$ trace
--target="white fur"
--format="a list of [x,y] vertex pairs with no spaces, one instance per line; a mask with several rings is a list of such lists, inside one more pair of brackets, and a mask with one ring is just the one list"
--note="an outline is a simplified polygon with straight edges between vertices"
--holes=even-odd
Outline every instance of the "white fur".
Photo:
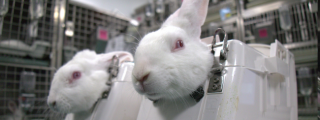
[[[161,99],[174,99],[186,96],[190,94],[203,84],[207,77],[213,64],[213,56],[210,52],[210,50],[206,45],[200,41],[201,26],[204,22],[206,15],[208,3],[208,0],[184,0],[181,8],[177,10],[174,14],[169,17],[159,30],[145,35],[138,45],[135,55],[135,65],[133,71],[134,88],[141,94],[143,94],[150,99],[154,100]],[[177,39],[183,40],[184,44],[184,49],[178,51],[172,52],[172,48],[173,48]],[[148,73],[150,73],[146,81],[144,82],[145,90],[143,90],[141,85],[137,79],[140,79]]]
[[[56,105],[53,107],[49,105],[51,109],[59,112],[66,113],[74,113],[75,119],[77,113],[82,113],[78,115],[83,115],[85,111],[89,112],[92,107],[101,95],[103,91],[110,89],[106,84],[109,75],[107,72],[107,68],[109,67],[110,61],[114,55],[118,55],[120,59],[120,63],[126,60],[130,61],[134,60],[131,54],[127,52],[121,51],[114,52],[103,54],[97,54],[93,51],[88,50],[84,50],[79,52],[67,63],[57,70],[53,78],[48,98],[47,100],[48,104],[54,101],[56,102]],[[67,82],[71,78],[74,71],[78,71],[81,72],[81,77],[72,83]]]

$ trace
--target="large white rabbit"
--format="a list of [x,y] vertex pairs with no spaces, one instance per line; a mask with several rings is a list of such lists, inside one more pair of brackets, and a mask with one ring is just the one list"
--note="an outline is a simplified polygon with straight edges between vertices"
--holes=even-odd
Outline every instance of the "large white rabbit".
[[118,55],[120,63],[124,61],[133,61],[133,57],[130,53],[122,51],[112,52],[104,54],[97,54],[93,51],[88,50],[84,50],[79,52],[67,63],[57,70],[53,78],[47,102],[50,108],[56,111],[63,113],[74,113],[67,115],[66,120],[71,118],[75,120],[84,120],[90,117],[92,109],[95,103],[101,96],[104,91],[109,89],[110,86],[106,85],[109,75],[108,68],[114,55]]
[[200,41],[201,26],[203,25],[206,17],[209,0],[183,0],[182,6],[165,21],[159,30],[149,33],[142,38],[136,50],[135,57],[135,65],[133,71],[133,76],[134,86],[137,92],[144,95],[151,100],[167,99],[170,100],[189,95],[201,87],[204,82],[207,78],[213,64],[213,56],[206,44]]

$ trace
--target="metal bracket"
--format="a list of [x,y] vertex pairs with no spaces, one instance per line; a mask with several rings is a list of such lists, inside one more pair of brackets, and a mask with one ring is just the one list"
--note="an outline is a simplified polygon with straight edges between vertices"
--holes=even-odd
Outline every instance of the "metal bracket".
[[214,72],[212,77],[210,78],[208,90],[207,92],[210,93],[221,93],[223,89],[223,80],[222,71],[220,70],[215,70],[217,71],[212,71]]
[[119,60],[118,56],[114,55],[111,60],[110,66],[108,68],[108,73],[110,74],[109,77],[108,82],[107,80],[107,85],[111,85],[112,84],[112,80],[111,82],[112,78],[113,78],[117,76],[119,71]]
[[224,68],[222,64],[227,58],[227,54],[228,50],[227,45],[227,35],[225,31],[221,28],[219,28],[215,31],[212,44],[212,53],[215,54],[214,47],[216,43],[216,35],[220,32],[222,31],[224,33],[223,46],[222,50],[220,51],[220,55],[219,57],[220,61],[220,65],[216,65],[215,68],[212,69],[212,73],[213,75],[210,79],[209,84],[208,93],[221,93],[223,89],[223,79],[222,72]]
[[224,34],[223,44],[223,48],[220,52],[220,60],[223,61],[227,59],[227,54],[228,50],[227,45],[227,35],[225,31],[221,28],[218,28],[215,32],[213,38],[214,38],[212,42],[212,51],[213,55],[215,53],[214,48],[214,47],[216,43],[216,35],[220,32],[222,31]]

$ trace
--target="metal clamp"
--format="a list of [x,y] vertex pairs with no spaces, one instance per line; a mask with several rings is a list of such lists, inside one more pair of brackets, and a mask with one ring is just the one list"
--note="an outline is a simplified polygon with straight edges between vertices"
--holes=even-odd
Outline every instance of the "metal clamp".
[[116,77],[118,75],[119,65],[119,57],[115,55],[114,55],[111,60],[110,66],[108,68],[108,73],[110,74],[109,77],[107,84],[107,85],[111,85],[112,83],[112,78]]
[[214,71],[213,76],[210,78],[209,85],[207,92],[210,93],[222,93],[223,89],[223,79],[224,77],[222,75],[222,71],[218,70],[216,71]]
[[224,34],[223,44],[223,48],[221,49],[219,58],[220,60],[220,64],[215,66],[215,68],[212,68],[213,77],[212,75],[209,82],[208,94],[209,93],[221,93],[223,90],[223,76],[222,74],[224,67],[222,64],[227,58],[227,54],[228,50],[227,45],[227,35],[225,31],[221,28],[219,28],[215,31],[212,44],[212,53],[215,54],[214,48],[216,43],[216,35],[220,32],[222,31]]
[[[119,63],[119,57],[115,55],[114,55],[111,60],[110,67],[109,65],[108,70],[107,72],[109,73],[109,77],[107,83],[106,81],[106,85],[111,86],[112,84],[112,79],[118,75],[119,65],[118,67]],[[110,86],[110,88],[102,93],[101,98],[102,99],[104,99],[108,97],[110,89],[112,88]]]
[[224,34],[223,44],[223,48],[220,52],[220,60],[226,60],[228,50],[227,45],[227,35],[225,31],[221,28],[218,28],[215,32],[214,37],[213,35],[212,47],[212,51],[213,55],[215,53],[214,48],[215,43],[216,45],[216,35],[220,32],[222,31]]

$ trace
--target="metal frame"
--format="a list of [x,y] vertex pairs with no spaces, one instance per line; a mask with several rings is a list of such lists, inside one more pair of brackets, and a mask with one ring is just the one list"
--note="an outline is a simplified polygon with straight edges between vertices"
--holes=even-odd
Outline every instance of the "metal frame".
[[62,64],[62,59],[63,43],[64,29],[65,25],[65,21],[66,5],[66,0],[60,0],[59,7],[60,8],[59,11],[58,23],[59,23],[58,27],[58,31],[57,48],[58,55],[57,53],[57,63],[56,68],[59,68]]

